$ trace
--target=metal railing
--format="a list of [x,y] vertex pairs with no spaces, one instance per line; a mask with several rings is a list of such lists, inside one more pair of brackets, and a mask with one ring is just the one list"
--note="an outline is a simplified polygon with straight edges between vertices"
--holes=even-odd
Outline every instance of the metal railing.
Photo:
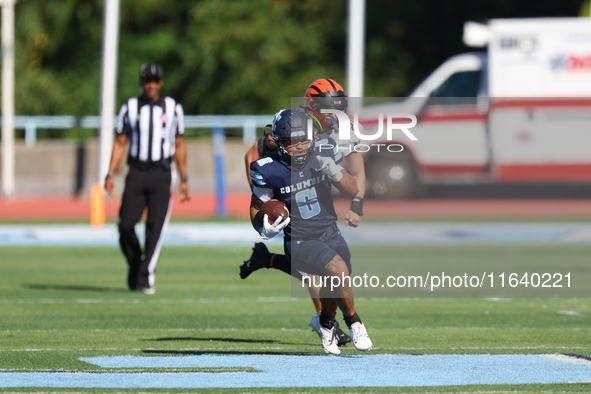
[[[185,128],[208,128],[213,129],[217,127],[222,128],[243,128],[242,136],[243,140],[246,144],[252,144],[256,139],[256,129],[271,123],[274,115],[184,115]],[[100,129],[100,116],[84,116],[80,117],[70,116],[14,116],[14,129],[25,129],[25,145],[32,146],[36,143],[37,137],[37,129],[67,129],[77,127],[81,128]],[[115,116],[114,125],[117,121]]]

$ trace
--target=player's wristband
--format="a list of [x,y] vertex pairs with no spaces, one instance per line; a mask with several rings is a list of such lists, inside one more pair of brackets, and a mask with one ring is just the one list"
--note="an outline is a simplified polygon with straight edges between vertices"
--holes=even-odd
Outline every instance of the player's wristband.
[[114,172],[111,171],[110,170],[106,176],[106,178],[114,178],[115,175]]
[[356,197],[351,200],[351,205],[350,209],[354,212],[360,216],[363,216],[363,205],[364,201],[362,197]]
[[180,179],[181,179],[181,183],[187,183],[188,181],[188,176],[186,175],[182,175]]

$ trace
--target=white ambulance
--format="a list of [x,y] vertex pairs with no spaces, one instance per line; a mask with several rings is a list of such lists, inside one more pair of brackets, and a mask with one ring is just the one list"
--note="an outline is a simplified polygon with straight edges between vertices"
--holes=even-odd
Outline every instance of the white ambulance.
[[[364,145],[368,183],[368,195],[387,198],[407,198],[419,196],[423,185],[510,182],[591,182],[591,18],[543,18],[539,19],[507,19],[491,20],[486,24],[466,23],[464,27],[464,42],[471,47],[488,46],[487,51],[462,54],[451,58],[441,65],[405,99],[398,102],[365,106],[358,115],[365,134],[374,132],[380,115],[400,118],[412,113],[418,122],[409,131],[417,138],[414,142],[405,133],[393,131],[391,139],[383,138]],[[383,148],[394,144],[402,146],[402,152]]]

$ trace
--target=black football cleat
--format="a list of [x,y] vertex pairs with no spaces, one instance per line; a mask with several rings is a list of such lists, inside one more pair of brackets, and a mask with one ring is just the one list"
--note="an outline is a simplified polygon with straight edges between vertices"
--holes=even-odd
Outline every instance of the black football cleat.
[[253,272],[261,268],[269,268],[270,258],[271,260],[271,254],[264,243],[260,242],[254,244],[253,252],[249,260],[245,261],[240,267],[240,274],[241,279],[245,279]]
[[337,343],[338,347],[346,345],[347,343],[351,342],[351,337],[341,330],[338,324],[339,323],[335,321],[335,335],[337,339]]
[[139,265],[140,264],[128,267],[128,273],[127,282],[129,290],[133,291],[137,290],[138,284],[137,285],[138,279]]

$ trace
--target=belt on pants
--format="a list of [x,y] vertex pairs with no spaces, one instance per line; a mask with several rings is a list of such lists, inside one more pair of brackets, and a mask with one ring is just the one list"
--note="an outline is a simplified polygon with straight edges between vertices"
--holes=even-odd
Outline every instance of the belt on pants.
[[129,165],[137,168],[141,170],[146,170],[155,167],[161,166],[164,168],[170,168],[171,160],[171,158],[168,158],[157,161],[149,161],[131,160],[129,161]]

